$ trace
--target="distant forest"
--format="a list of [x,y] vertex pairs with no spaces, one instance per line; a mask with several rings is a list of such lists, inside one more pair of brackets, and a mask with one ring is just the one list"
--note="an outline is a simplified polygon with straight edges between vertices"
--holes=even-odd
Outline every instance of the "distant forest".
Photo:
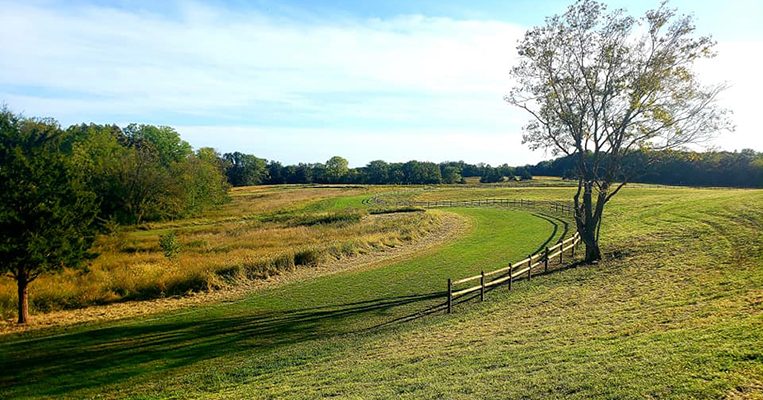
[[223,158],[229,183],[234,186],[243,186],[263,184],[301,184],[318,183],[329,184],[333,183],[354,184],[442,184],[465,183],[464,177],[479,177],[482,183],[491,183],[509,180],[519,180],[532,179],[532,175],[527,167],[511,167],[506,164],[496,167],[482,163],[470,164],[462,161],[437,163],[412,160],[404,163],[390,163],[380,160],[371,161],[364,167],[350,168],[346,159],[335,155],[325,163],[303,163],[285,166],[277,161],[271,161],[248,154],[236,152],[223,154]]
[[[619,179],[627,179],[631,182],[673,185],[717,187],[742,187],[759,188],[763,187],[763,153],[748,149],[738,152],[719,151],[707,152],[664,151],[660,152],[634,152],[625,157],[623,169],[624,173]],[[551,160],[541,162],[533,166],[527,166],[532,175],[554,176],[575,179],[575,159],[569,155]]]
[[[445,184],[464,183],[466,177],[479,177],[482,184],[531,179],[535,176],[554,176],[575,180],[575,160],[568,156],[541,162],[535,165],[512,167],[506,164],[495,167],[484,163],[471,164],[463,161],[448,161],[439,163],[414,161],[402,163],[390,163],[380,160],[372,161],[363,167],[349,168],[347,159],[336,156],[323,163],[303,163],[285,166],[277,161],[271,161],[248,154],[236,152],[222,155],[229,183],[234,186],[241,186],[265,184],[324,183],[367,184]],[[732,187],[763,187],[763,154],[746,148],[740,152],[689,152],[675,151],[653,152],[634,152],[625,158],[622,178],[632,182],[674,185]]]

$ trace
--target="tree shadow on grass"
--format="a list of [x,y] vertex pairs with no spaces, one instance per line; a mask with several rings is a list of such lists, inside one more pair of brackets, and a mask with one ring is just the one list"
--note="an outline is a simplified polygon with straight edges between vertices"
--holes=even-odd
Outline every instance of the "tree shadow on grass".
[[541,252],[553,242],[559,230],[561,224],[563,231],[559,236],[560,240],[561,240],[567,236],[569,232],[569,222],[566,221],[558,217],[546,214],[536,213],[531,214],[545,220],[549,222],[553,226],[553,230],[549,237],[531,254],[536,254]]
[[[436,313],[445,311],[445,291],[437,291],[338,304],[281,311],[259,312],[238,305],[229,310],[201,314],[194,312],[132,322],[128,325],[118,322],[99,328],[85,326],[54,336],[43,336],[45,332],[22,337],[0,340],[0,385],[0,397],[31,395],[47,397],[69,395],[76,390],[91,389],[137,377],[144,381],[156,376],[160,380],[167,377],[166,372],[209,359],[244,354],[261,359],[262,355],[257,350],[274,353],[288,345],[319,339],[328,339],[347,334],[362,333],[408,322]],[[547,240],[539,248],[539,252],[557,236],[560,224],[564,225],[564,237],[568,228],[565,222],[552,216],[534,214],[552,223],[554,230]],[[475,294],[457,299],[456,304],[470,301],[479,295]],[[261,370],[281,368],[274,361],[270,366],[262,365]]]
[[376,299],[345,304],[252,314],[198,318],[176,318],[167,322],[157,323],[146,321],[137,325],[119,326],[85,330],[48,337],[5,341],[0,344],[0,370],[4,371],[0,378],[0,397],[11,397],[18,394],[45,396],[65,395],[75,390],[93,388],[142,375],[148,375],[192,364],[204,360],[259,348],[273,350],[281,346],[319,338],[323,339],[357,331],[358,321],[345,321],[349,318],[363,316],[360,324],[400,307],[415,307],[443,297],[443,293],[435,292]]

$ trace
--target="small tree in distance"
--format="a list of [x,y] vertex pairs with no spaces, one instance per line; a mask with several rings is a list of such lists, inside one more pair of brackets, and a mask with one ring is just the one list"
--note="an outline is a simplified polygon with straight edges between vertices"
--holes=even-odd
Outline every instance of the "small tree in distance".
[[692,70],[695,61],[713,56],[714,42],[708,37],[695,37],[692,17],[679,15],[665,3],[638,19],[628,16],[622,9],[608,12],[604,4],[590,0],[580,0],[568,8],[566,13],[547,18],[545,25],[528,30],[517,48],[520,62],[510,71],[516,85],[505,98],[507,102],[528,112],[533,118],[525,127],[523,141],[533,149],[551,149],[553,153],[574,156],[578,187],[574,199],[576,225],[586,246],[585,262],[600,260],[599,236],[604,207],[629,180],[622,161],[627,154],[640,149],[664,150],[704,142],[718,132],[732,128],[725,111],[715,106],[715,100],[723,85],[706,87],[699,84]]

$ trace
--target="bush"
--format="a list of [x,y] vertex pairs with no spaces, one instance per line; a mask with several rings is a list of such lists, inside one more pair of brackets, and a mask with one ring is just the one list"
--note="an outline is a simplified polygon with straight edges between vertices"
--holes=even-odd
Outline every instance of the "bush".
[[362,219],[362,215],[359,212],[349,211],[347,212],[335,212],[326,214],[312,215],[305,215],[298,218],[293,224],[303,226],[324,225],[330,224],[341,225],[347,225],[357,223]]
[[402,213],[421,212],[425,212],[425,209],[419,207],[409,206],[400,206],[402,207],[392,208],[373,209],[369,210],[369,214],[376,215],[383,214]]
[[322,262],[325,258],[325,254],[321,250],[317,249],[307,249],[305,250],[299,251],[294,254],[294,264],[302,266],[316,266]]
[[171,259],[175,257],[179,254],[180,250],[180,244],[174,231],[168,233],[163,235],[159,235],[159,243],[165,257]]

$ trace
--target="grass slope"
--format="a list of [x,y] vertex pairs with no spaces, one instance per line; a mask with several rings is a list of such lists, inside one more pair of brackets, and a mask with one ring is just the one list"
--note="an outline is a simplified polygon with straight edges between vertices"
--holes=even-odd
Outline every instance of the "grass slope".
[[[598,266],[564,270],[517,286],[517,291],[498,290],[490,294],[490,301],[458,309],[456,316],[428,319],[383,335],[358,337],[313,362],[287,366],[276,373],[225,379],[243,383],[223,389],[215,398],[253,398],[338,396],[344,398],[580,398],[763,398],[763,200],[763,191],[641,187],[628,189],[612,204],[604,230],[609,258]],[[513,190],[489,190],[484,197],[519,195]],[[432,191],[427,196],[449,198],[447,191]],[[561,193],[554,189],[543,189],[543,193]],[[519,198],[536,195],[524,191]],[[244,368],[255,363],[242,361]]]
[[[5,397],[21,396],[116,397],[154,397],[204,395],[250,381],[278,375],[295,367],[306,368],[326,358],[373,338],[392,334],[408,325],[397,320],[410,320],[441,303],[446,277],[471,275],[481,269],[493,269],[536,250],[542,242],[554,240],[564,231],[561,224],[520,211],[489,209],[455,209],[473,222],[473,229],[466,237],[416,257],[384,267],[336,274],[305,283],[287,285],[256,294],[244,301],[194,309],[147,319],[85,326],[66,331],[56,330],[0,339],[0,369],[7,372],[0,377],[0,393]],[[351,198],[338,204],[331,200],[314,207],[324,209],[355,204],[360,198]]]

